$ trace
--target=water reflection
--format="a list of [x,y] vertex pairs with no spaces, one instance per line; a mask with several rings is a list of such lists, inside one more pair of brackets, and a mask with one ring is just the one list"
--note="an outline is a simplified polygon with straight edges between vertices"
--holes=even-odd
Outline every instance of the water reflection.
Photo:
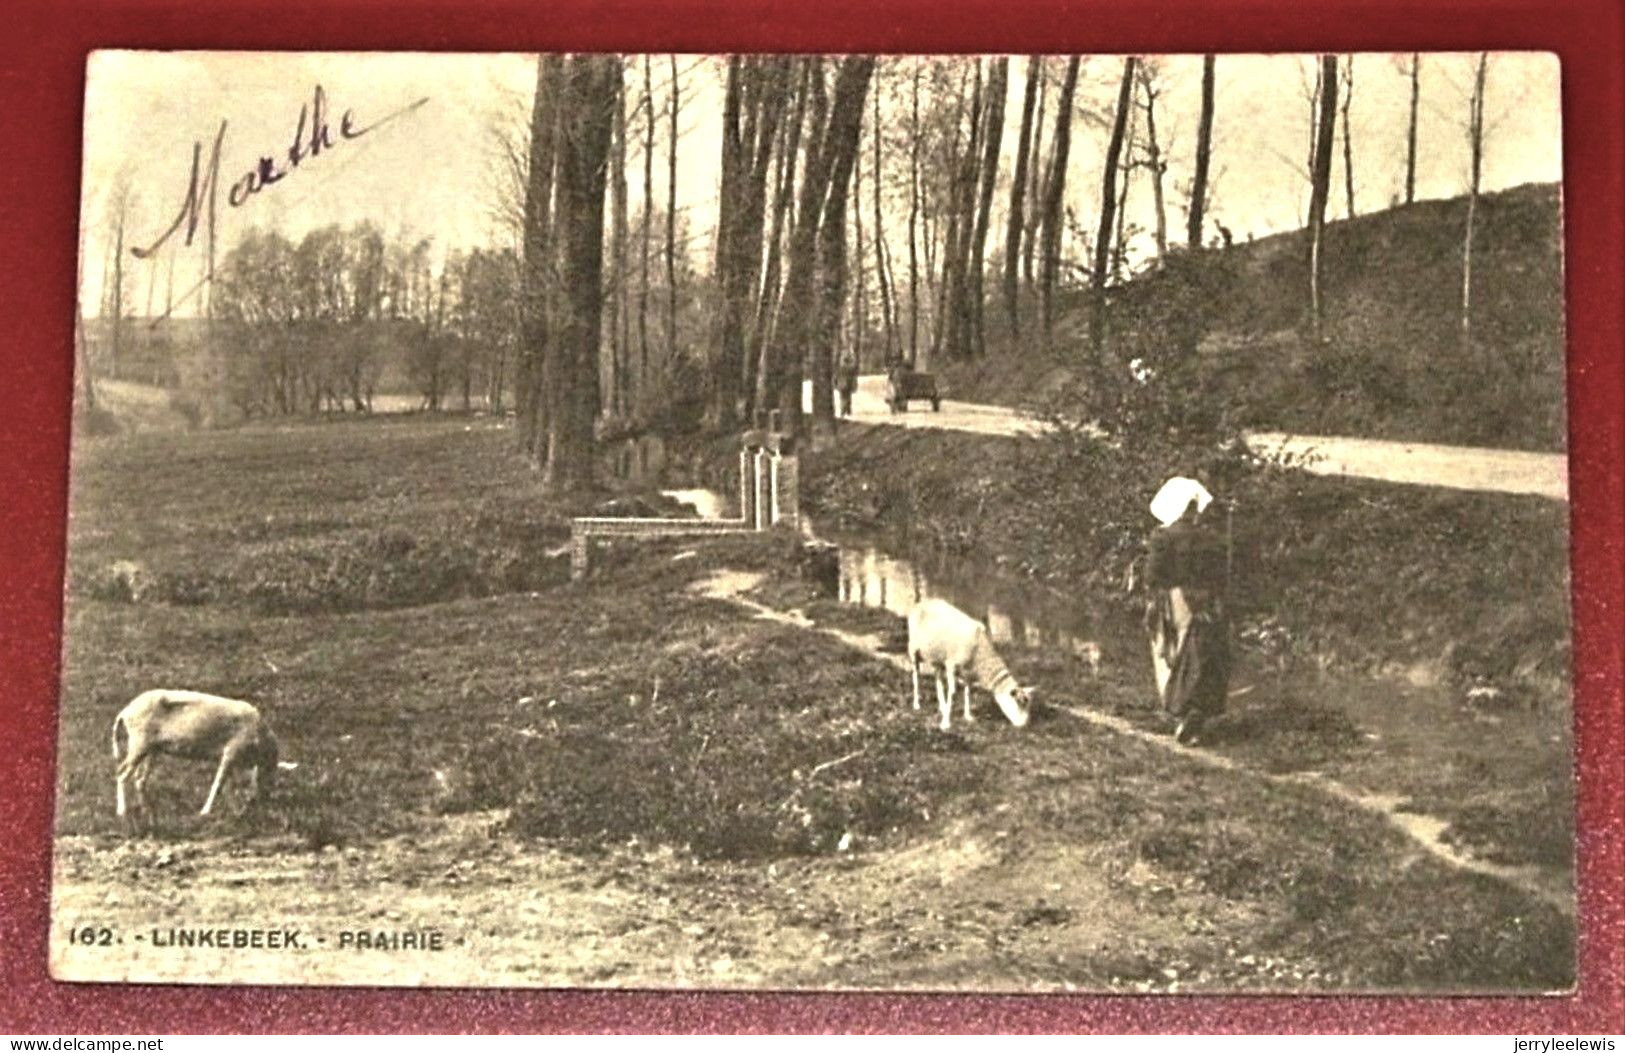
[[[966,562],[939,561],[924,571],[918,561],[894,557],[861,540],[832,538],[838,550],[837,596],[842,602],[881,609],[903,618],[923,598],[942,598],[986,624],[994,641],[1069,652],[1098,667],[1103,635],[1138,646],[1132,625],[1112,623],[1083,608],[1082,601],[1041,586],[1025,586],[980,571]],[[737,513],[729,499],[713,490],[694,488],[662,490],[666,495],[694,508],[700,517],[716,519]],[[810,519],[803,517],[802,526],[809,535],[813,534]],[[630,457],[633,440],[628,440],[622,451]]]
[[995,643],[1013,643],[1064,651],[1098,662],[1100,623],[1085,612],[1068,608],[1067,598],[1035,590],[1024,596],[1004,582],[996,585],[961,567],[957,574],[946,566],[925,573],[916,562],[895,558],[867,544],[840,546],[838,598],[843,602],[885,610],[902,618],[921,599],[940,597],[986,624]]

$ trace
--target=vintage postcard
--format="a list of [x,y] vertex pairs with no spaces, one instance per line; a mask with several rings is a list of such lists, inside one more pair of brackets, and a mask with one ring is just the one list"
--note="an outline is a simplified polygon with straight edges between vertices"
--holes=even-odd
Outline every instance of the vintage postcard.
[[1575,983],[1576,909],[1559,61],[1543,53],[903,56],[97,52],[87,62],[74,409],[50,968],[58,980],[246,984],[1135,992],[1567,992]]

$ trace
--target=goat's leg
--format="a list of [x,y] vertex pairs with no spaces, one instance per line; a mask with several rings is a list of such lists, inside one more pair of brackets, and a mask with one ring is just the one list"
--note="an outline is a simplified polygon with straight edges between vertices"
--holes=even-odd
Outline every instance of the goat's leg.
[[145,792],[145,788],[154,760],[153,756],[149,754],[140,757],[131,767],[129,778],[131,817],[135,828],[143,832],[151,828],[150,812]]
[[920,697],[920,668],[921,662],[918,653],[911,653],[912,667],[913,709],[917,711],[921,708]]
[[139,768],[147,759],[145,750],[141,742],[128,742],[125,757],[117,764],[115,776],[116,814],[120,819],[133,818],[132,812],[138,808],[139,800],[136,791],[135,778]]
[[971,705],[971,686],[968,678],[961,678],[961,688],[963,696],[963,712],[964,720],[968,723],[974,721]]
[[939,703],[940,729],[946,731],[950,729],[952,707],[956,694],[957,687],[955,667],[951,664],[945,664],[943,674],[946,681],[946,695],[941,692],[942,681],[939,679]]
[[199,815],[206,816],[210,815],[215,802],[224,780],[228,773],[235,764],[240,747],[234,740],[223,749],[222,756],[208,795]]
[[945,694],[944,669],[935,669],[934,676],[939,712],[939,725],[942,730],[948,730],[950,721],[951,709],[951,701],[949,696]]

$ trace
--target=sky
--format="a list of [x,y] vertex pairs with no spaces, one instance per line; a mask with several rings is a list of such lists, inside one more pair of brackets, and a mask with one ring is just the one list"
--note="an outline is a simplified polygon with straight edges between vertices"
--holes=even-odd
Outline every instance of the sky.
[[[88,315],[97,313],[112,240],[113,201],[127,192],[126,248],[157,242],[180,212],[188,190],[194,144],[201,142],[205,161],[223,121],[218,255],[251,227],[274,228],[295,240],[318,226],[371,220],[391,236],[431,239],[437,260],[450,250],[512,243],[512,234],[495,218],[501,153],[497,129],[523,127],[534,85],[536,56],[516,54],[160,52],[106,51],[92,54],[87,68],[82,199],[81,297]],[[1306,90],[1314,77],[1313,55],[1223,55],[1217,61],[1211,217],[1242,239],[1301,227],[1308,195],[1305,168],[1310,121]],[[1484,190],[1561,179],[1560,72],[1556,56],[1537,53],[1492,54],[1487,82]],[[1409,85],[1406,56],[1355,55],[1350,116],[1358,213],[1385,208],[1402,193]],[[715,57],[679,56],[681,90],[678,207],[693,234],[687,249],[698,263],[708,259],[718,194],[723,61]],[[1475,55],[1426,53],[1422,58],[1417,197],[1447,197],[1464,192],[1468,175],[1467,101]],[[1165,182],[1171,237],[1182,231],[1199,104],[1201,59],[1196,56],[1155,57],[1158,137],[1169,166]],[[1116,56],[1087,56],[1081,67],[1066,203],[1084,223],[1097,210],[1107,129],[1123,64]],[[203,233],[187,248],[182,228],[149,261],[126,257],[135,314],[160,313],[171,282],[179,316],[195,313],[205,262]],[[321,86],[335,145],[233,207],[225,191],[267,155],[285,160],[303,109]],[[914,57],[883,58],[874,82],[889,135],[905,125]],[[1011,59],[1000,191],[1012,169],[1028,59]],[[1142,177],[1130,188],[1129,220],[1140,228],[1132,254],[1150,253],[1151,188]],[[656,55],[650,64],[657,110],[666,105],[671,59]],[[887,190],[887,236],[901,243],[906,200]],[[665,133],[662,125],[654,165],[657,202],[665,197]],[[1346,213],[1340,140],[1330,216]],[[628,178],[633,217],[642,198],[641,162],[635,151]],[[627,58],[627,89],[635,97],[643,85],[643,58]],[[339,132],[346,110],[364,135],[346,141]],[[951,74],[968,68],[969,58],[940,59]],[[1045,64],[1057,81],[1064,61],[1052,56]]]

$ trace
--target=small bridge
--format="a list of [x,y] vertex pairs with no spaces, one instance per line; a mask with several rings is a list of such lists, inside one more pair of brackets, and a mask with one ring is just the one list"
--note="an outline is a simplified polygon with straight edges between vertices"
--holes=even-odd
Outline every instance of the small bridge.
[[681,537],[700,537],[763,532],[775,526],[799,527],[799,463],[794,447],[794,437],[781,431],[778,411],[773,411],[759,418],[759,426],[743,434],[739,462],[739,517],[722,519],[602,517],[578,517],[571,520],[571,578],[578,581],[589,575],[594,544],[601,539],[647,539]]

